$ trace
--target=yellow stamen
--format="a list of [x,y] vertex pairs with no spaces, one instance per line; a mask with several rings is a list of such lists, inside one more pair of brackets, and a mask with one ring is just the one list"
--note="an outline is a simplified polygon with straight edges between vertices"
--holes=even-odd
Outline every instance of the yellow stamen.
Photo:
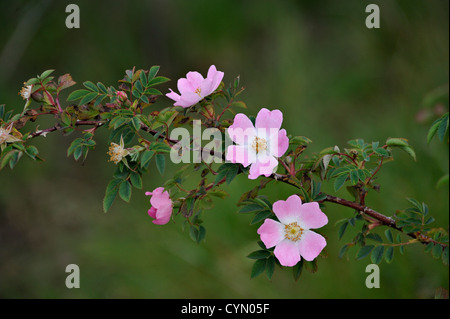
[[253,149],[258,153],[267,149],[267,143],[265,139],[263,138],[255,137],[255,138],[252,144]]
[[302,235],[304,231],[304,229],[300,227],[297,223],[298,222],[294,222],[287,225],[285,225],[285,238],[295,242],[296,241],[300,240]]

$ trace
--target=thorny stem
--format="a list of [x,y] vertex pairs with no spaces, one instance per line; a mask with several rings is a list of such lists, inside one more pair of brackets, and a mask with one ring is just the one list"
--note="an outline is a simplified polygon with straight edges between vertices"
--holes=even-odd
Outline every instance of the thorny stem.
[[[403,232],[402,228],[398,226],[393,218],[384,215],[364,205],[364,200],[360,203],[354,202],[334,196],[326,194],[323,194],[327,197],[319,202],[331,202],[343,206],[355,209],[361,213],[374,219],[384,225]],[[438,242],[420,232],[415,232],[413,233],[407,233],[408,236],[417,240],[423,244],[433,243],[438,244],[446,248],[449,244]],[[301,187],[287,175],[274,173],[269,178],[288,184],[297,188]],[[64,128],[60,124],[56,124],[55,126],[42,130],[34,132],[29,136],[32,138],[52,132],[60,130]],[[87,125],[101,126],[105,123],[101,121],[89,120],[84,121],[79,119],[75,124],[76,126]],[[145,124],[141,123],[141,129],[149,133],[154,136],[158,134],[158,132],[149,128]],[[159,136],[170,143],[179,143],[180,141],[171,139],[167,136],[163,136]],[[215,154],[212,149],[209,154],[216,156],[225,160],[225,154]],[[211,189],[215,185],[208,185],[207,190]],[[217,183],[222,184],[224,180]],[[200,150],[205,151],[202,147]],[[381,163],[377,170],[381,167]]]
[[[364,205],[337,197],[330,195],[325,194],[327,197],[320,202],[330,202],[338,204],[344,206],[352,208],[375,219],[385,225],[400,231],[403,232],[402,228],[396,225],[395,219],[384,215]],[[448,245],[444,243],[438,242],[427,236],[419,232],[415,232],[413,233],[407,233],[408,236],[413,238],[419,241],[424,244],[427,244],[431,242],[435,244],[439,244],[442,246],[447,247]]]

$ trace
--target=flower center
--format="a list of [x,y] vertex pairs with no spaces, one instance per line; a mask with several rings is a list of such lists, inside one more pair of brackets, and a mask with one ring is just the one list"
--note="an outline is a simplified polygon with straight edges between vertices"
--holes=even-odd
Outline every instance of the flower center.
[[304,231],[297,223],[298,222],[295,222],[285,225],[285,238],[290,240],[292,241],[296,241],[300,240],[302,235]]
[[255,137],[255,138],[252,144],[253,149],[258,153],[267,149],[267,143],[265,139],[263,138]]
[[121,161],[124,156],[128,155],[128,151],[124,149],[119,145],[115,143],[111,143],[108,154],[111,158],[110,157],[110,161],[112,161],[116,164],[117,164]]
[[202,97],[201,94],[201,89],[199,86],[194,92],[201,98]]

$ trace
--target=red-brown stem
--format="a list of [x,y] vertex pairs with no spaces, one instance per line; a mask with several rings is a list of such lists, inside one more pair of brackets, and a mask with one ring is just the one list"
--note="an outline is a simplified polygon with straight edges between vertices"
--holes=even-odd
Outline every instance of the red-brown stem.
[[[382,224],[403,232],[401,227],[397,226],[395,220],[380,213],[368,207],[355,202],[350,201],[337,197],[330,195],[326,195],[326,198],[320,202],[330,202],[338,204],[344,206],[352,208],[364,214],[373,218],[382,223]],[[438,242],[427,236],[419,232],[412,233],[407,233],[407,235],[419,241],[424,244],[427,244],[431,242],[435,244],[439,244],[444,247],[447,247],[448,245],[444,243]]]
[[[350,201],[337,197],[331,195],[325,194],[327,196],[320,202],[330,202],[357,210],[361,213],[371,217],[379,222],[383,225],[390,227],[403,232],[402,228],[398,226],[393,218],[384,215],[360,203]],[[448,244],[435,241],[431,238],[419,232],[415,232],[406,234],[424,244],[432,243],[439,244],[444,247],[448,247]],[[289,175],[278,174],[274,173],[269,178],[280,181],[298,188],[300,187],[289,179]],[[30,135],[32,137],[36,137],[44,134],[63,129],[63,128],[59,123],[54,126],[40,131],[35,132]],[[85,121],[78,120],[75,124],[76,126],[83,125],[94,125],[99,126],[104,124],[102,121],[88,120]],[[151,129],[144,124],[141,123],[141,129],[155,136],[158,132]],[[179,141],[170,139],[166,136],[159,136],[169,142],[174,143],[179,143]],[[206,187],[206,190],[209,190],[215,186],[211,184]],[[217,185],[223,184],[226,180],[224,177]],[[214,156],[214,155],[218,156],[211,149],[210,153]],[[224,160],[224,153],[219,156]],[[377,170],[373,175],[375,175],[379,169],[380,165]]]

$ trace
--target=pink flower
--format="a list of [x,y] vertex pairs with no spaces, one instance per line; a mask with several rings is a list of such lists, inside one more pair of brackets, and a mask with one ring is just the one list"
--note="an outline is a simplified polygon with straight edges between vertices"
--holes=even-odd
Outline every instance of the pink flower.
[[127,99],[127,94],[123,91],[116,91],[117,99],[122,102],[126,101]]
[[285,201],[281,200],[273,203],[273,210],[275,214],[280,222],[267,218],[257,231],[266,248],[270,248],[275,246],[274,253],[282,266],[294,266],[300,261],[301,257],[308,261],[315,259],[326,245],[326,239],[317,233],[310,230],[322,227],[328,223],[328,218],[321,210],[317,202],[303,203],[298,195],[292,195]]
[[199,72],[188,72],[185,78],[180,78],[177,83],[178,89],[181,94],[181,96],[170,89],[171,92],[165,95],[175,101],[174,106],[179,106],[186,108],[196,104],[205,97],[213,93],[218,87],[221,82],[225,72],[218,71],[214,65],[211,65],[208,71],[207,77],[205,80]]
[[173,204],[170,198],[168,191],[164,191],[164,187],[158,187],[152,192],[146,192],[145,195],[152,196],[150,200],[152,207],[148,210],[148,214],[155,219],[152,222],[159,225],[167,224],[171,217],[173,208]]
[[246,167],[250,165],[249,179],[255,179],[261,175],[268,177],[275,171],[278,165],[278,157],[282,156],[288,148],[289,142],[285,129],[280,130],[283,119],[283,113],[279,110],[270,111],[263,107],[258,113],[254,125],[250,119],[245,115],[240,113],[235,116],[233,124],[227,130],[230,137],[237,145],[228,146],[227,150],[226,159],[234,163],[239,163]]

